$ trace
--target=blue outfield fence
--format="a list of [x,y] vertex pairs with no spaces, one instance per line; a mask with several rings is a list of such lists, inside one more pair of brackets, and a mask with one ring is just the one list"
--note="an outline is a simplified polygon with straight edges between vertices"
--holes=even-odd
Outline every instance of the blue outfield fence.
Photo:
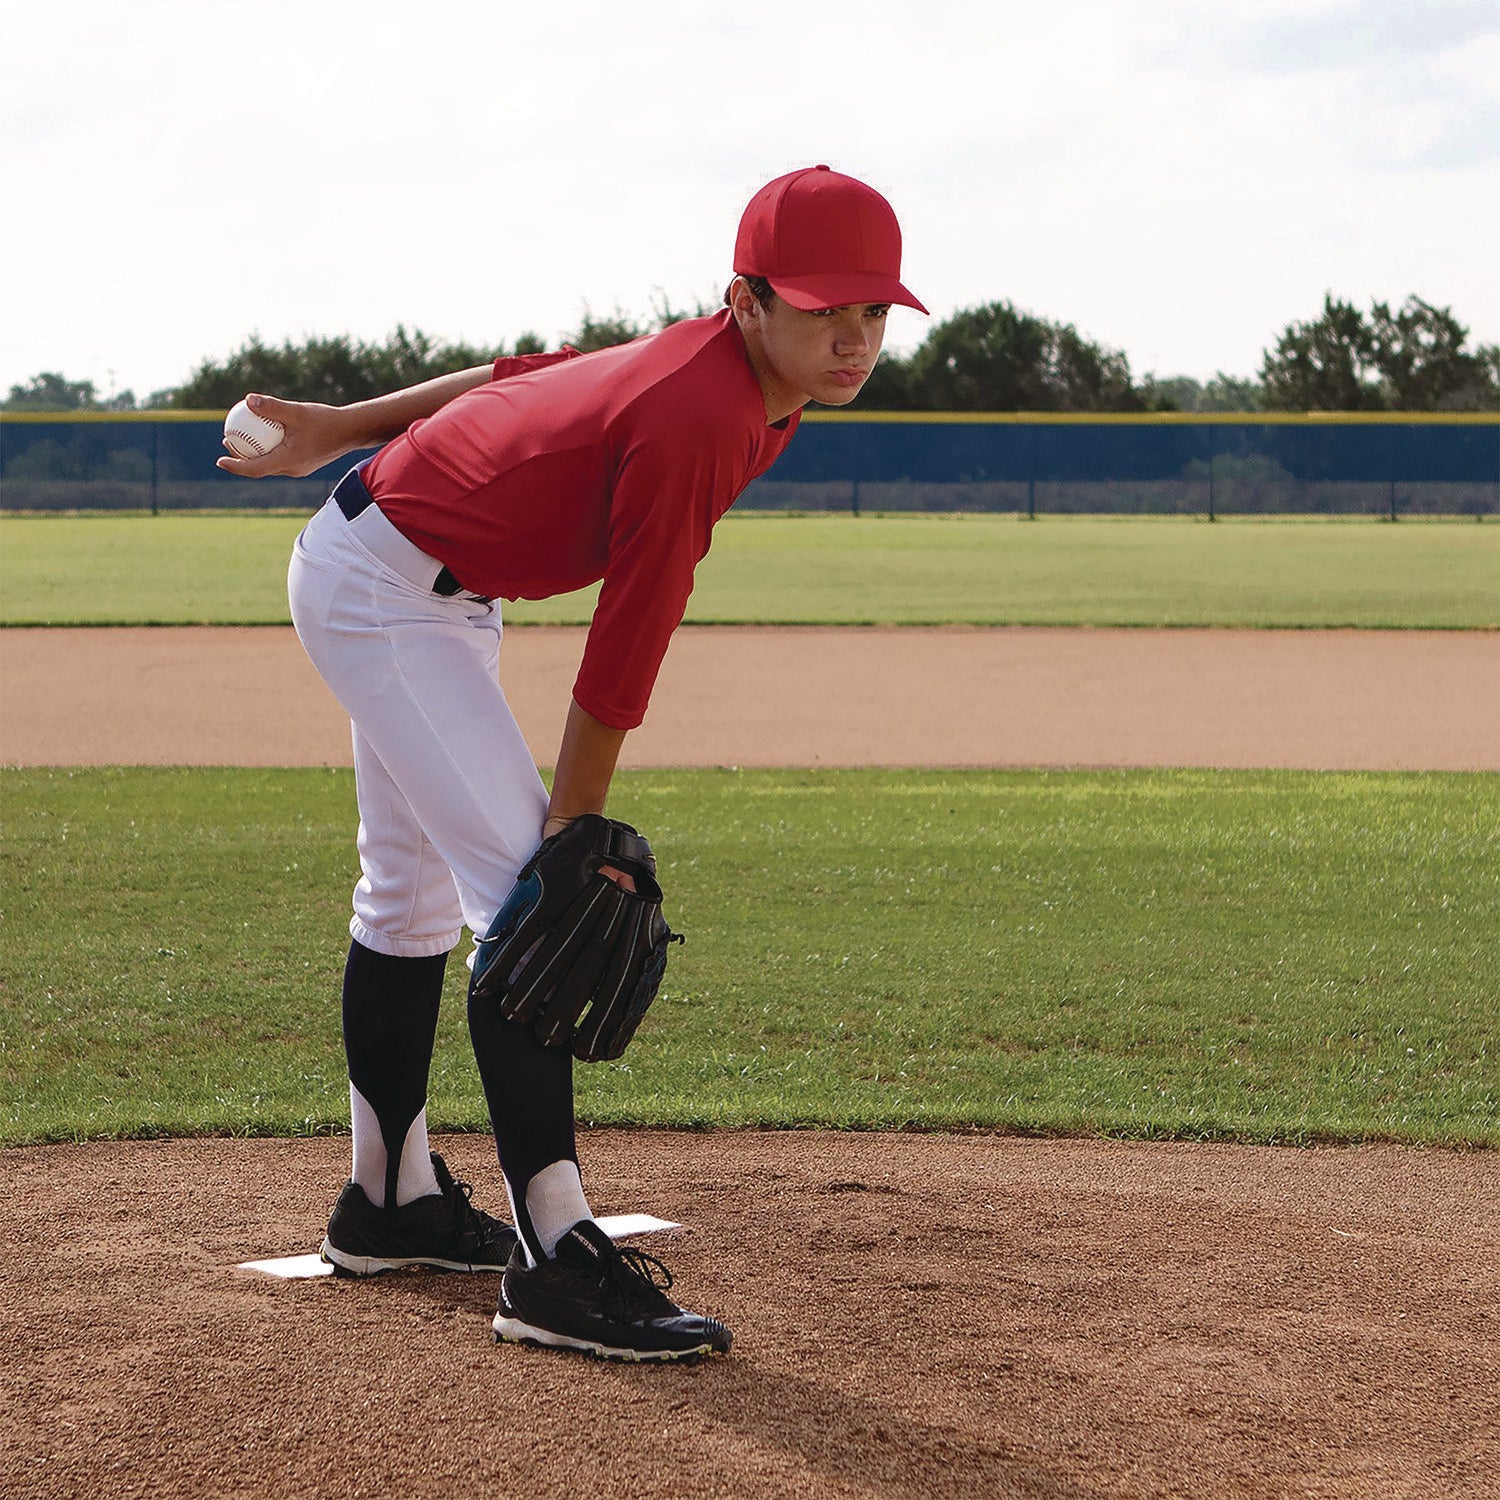
[[[736,510],[843,512],[975,512],[1193,515],[1320,514],[1495,516],[1500,513],[1500,413],[1035,415],[1031,414],[854,414],[814,411],[778,465],[742,495]],[[240,480],[217,469],[223,413],[0,414],[0,508],[13,511],[70,511],[316,508],[352,458],[304,479]]]

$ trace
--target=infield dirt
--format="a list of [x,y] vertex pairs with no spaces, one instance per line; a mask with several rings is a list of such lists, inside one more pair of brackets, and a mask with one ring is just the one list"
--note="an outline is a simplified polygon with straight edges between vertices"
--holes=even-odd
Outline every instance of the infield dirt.
[[[489,1343],[497,1279],[408,1272],[367,1282],[281,1282],[236,1268],[241,1260],[312,1250],[348,1166],[346,1140],[97,1143],[7,1151],[0,1223],[7,1335],[0,1349],[0,1491],[7,1496],[643,1496],[828,1497],[1149,1496],[1488,1497],[1500,1491],[1500,1157],[1365,1145],[1311,1150],[958,1136],[585,1131],[580,1145],[598,1211],[649,1210],[687,1227],[641,1244],[670,1262],[684,1303],[723,1315],[738,1335],[730,1358],[693,1369],[625,1369]],[[1158,764],[1495,769],[1500,761],[1500,636],[1274,632],[1252,639],[1244,658],[1222,632],[714,632],[713,676],[693,676],[694,648],[674,651],[635,764],[690,764],[686,727],[709,764]],[[345,764],[346,730],[282,632],[13,632],[0,634],[6,680],[0,762]],[[544,689],[512,688],[539,755],[565,703],[576,639],[514,631],[513,663],[545,657]],[[438,1143],[485,1207],[504,1203],[489,1141],[463,1136]],[[248,671],[257,652],[274,664],[264,681]]]
[[[1195,766],[1360,770],[1500,770],[1500,632],[799,628],[685,627],[673,641],[646,721],[625,743],[625,766]],[[0,630],[6,712],[0,718],[0,764],[348,765],[351,758],[347,722],[308,664],[290,628]],[[501,658],[507,694],[535,756],[546,765],[554,754],[585,635],[583,629],[532,626],[508,631]]]

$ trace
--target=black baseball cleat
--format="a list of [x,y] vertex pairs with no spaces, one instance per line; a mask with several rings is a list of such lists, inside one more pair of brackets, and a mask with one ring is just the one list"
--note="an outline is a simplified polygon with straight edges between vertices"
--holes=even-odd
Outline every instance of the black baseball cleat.
[[493,1323],[494,1340],[576,1351],[601,1359],[631,1362],[691,1361],[730,1351],[732,1332],[719,1321],[684,1311],[664,1294],[672,1284],[671,1274],[657,1258],[638,1250],[618,1247],[593,1221],[577,1223],[558,1244],[555,1258],[530,1267],[518,1246],[503,1276],[499,1308]]
[[454,1179],[440,1156],[431,1156],[440,1191],[394,1209],[376,1208],[355,1182],[347,1182],[334,1207],[319,1255],[334,1266],[336,1275],[364,1277],[391,1270],[417,1266],[464,1272],[502,1272],[518,1242],[516,1230],[472,1206],[470,1185]]

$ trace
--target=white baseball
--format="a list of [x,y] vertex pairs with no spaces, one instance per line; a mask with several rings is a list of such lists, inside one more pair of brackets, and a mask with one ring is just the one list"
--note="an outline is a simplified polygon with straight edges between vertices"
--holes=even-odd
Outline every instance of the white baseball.
[[254,413],[242,399],[227,414],[224,429],[224,442],[234,455],[241,458],[260,457],[270,452],[282,442],[285,432],[282,424]]

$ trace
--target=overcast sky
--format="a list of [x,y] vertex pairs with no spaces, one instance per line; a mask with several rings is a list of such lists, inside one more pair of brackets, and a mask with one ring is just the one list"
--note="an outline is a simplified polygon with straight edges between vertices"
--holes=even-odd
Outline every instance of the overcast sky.
[[[383,339],[397,324],[488,347],[532,329],[553,342],[591,309],[649,318],[653,303],[713,301],[726,283],[738,213],[762,182],[821,161],[876,184],[893,201],[906,232],[905,281],[939,316],[1002,298],[1127,353],[1135,374],[1254,374],[1263,349],[1288,322],[1317,315],[1325,290],[1364,305],[1414,294],[1452,309],[1479,341],[1500,341],[1500,10],[1496,0],[938,0],[811,5],[580,0],[405,3],[46,0],[10,9],[0,49],[3,202],[0,390],[46,369],[146,396],[257,334],[272,342],[318,334]],[[904,351],[919,343],[927,320],[898,308],[889,340]]]

